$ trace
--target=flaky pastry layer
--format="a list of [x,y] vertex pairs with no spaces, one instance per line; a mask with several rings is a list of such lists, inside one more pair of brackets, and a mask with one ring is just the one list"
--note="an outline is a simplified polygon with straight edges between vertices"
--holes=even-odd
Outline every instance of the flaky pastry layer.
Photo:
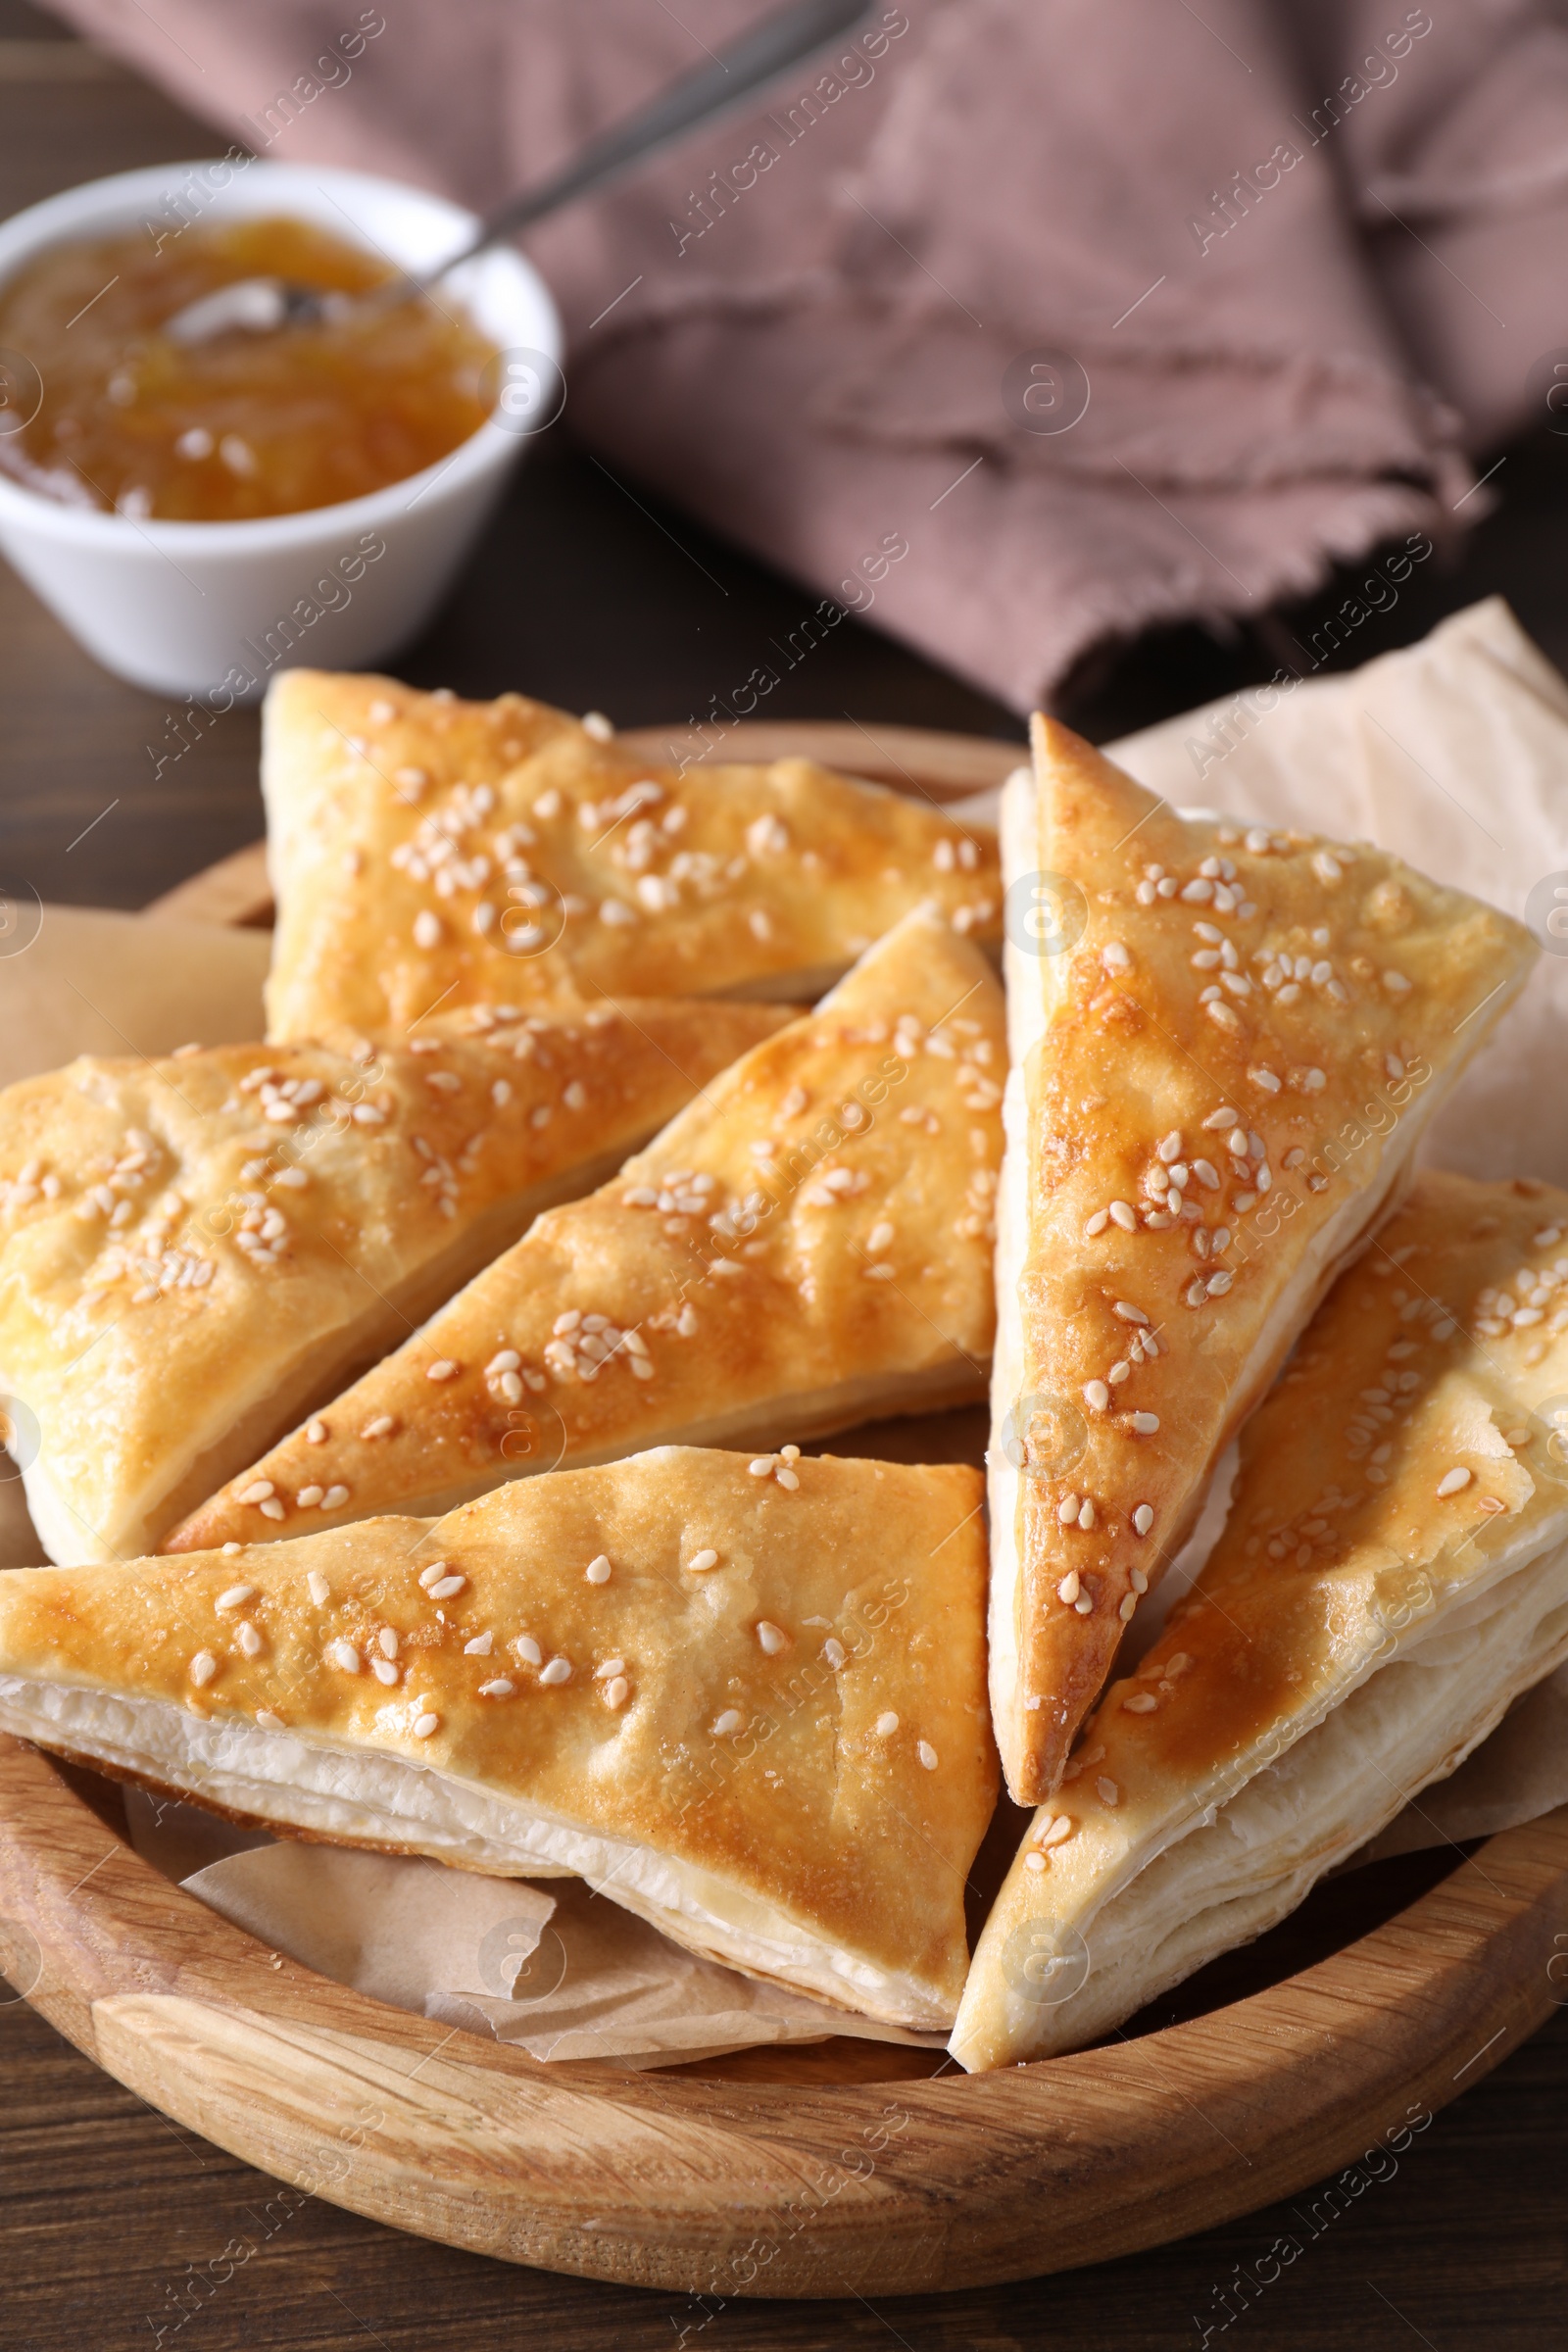
[[760,765],[651,763],[616,741],[612,731],[513,694],[483,705],[420,692],[389,679],[291,669],[272,683],[264,710],[263,779],[278,927],[267,996],[270,1036],[291,1039],[345,1022],[393,1035],[435,1004],[535,1003],[612,994],[808,997],[829,984],[914,906],[934,899],[959,929],[995,941],[1000,902],[995,834],[915,800],[793,759]]
[[1108,1689],[1054,1794],[1039,1810],[981,1938],[952,2047],[970,2069],[1053,2054],[1097,2037],[1219,1952],[1263,1932],[1491,1731],[1514,1696],[1568,1656],[1568,1196],[1532,1184],[1487,1186],[1430,1172],[1319,1311],[1285,1375],[1242,1434],[1240,1474],[1225,1530],[1208,1563],[1136,1671]]
[[388,1359],[226,1486],[168,1538],[169,1549],[260,1539],[388,1510],[440,1509],[506,1479],[626,1453],[655,1443],[778,1446],[897,1412],[923,1412],[983,1396],[994,1323],[991,1254],[1004,1041],[1002,991],[986,958],[933,911],[918,910],[887,936],[821,1005],[734,1063],[599,1193],[546,1216]]
[[223,1047],[153,1060],[85,1058],[0,1095],[0,1385],[18,1400],[16,1446],[37,1533],[55,1559],[116,1558],[147,1550],[223,1479],[398,1342],[550,1205],[588,1190],[731,1058],[779,1027],[785,1010],[658,1001],[538,1016],[438,1018],[391,1050],[342,1035],[329,1044]]
[[693,1949],[890,2021],[925,2028],[952,2022],[966,1964],[963,1883],[994,1804],[997,1771],[984,1690],[979,1474],[821,1457],[761,1478],[732,1453],[665,1447],[614,1465],[517,1482],[436,1522],[384,1518],[288,1543],[105,1567],[18,1571],[0,1579],[0,1728],[283,1832],[416,1854],[501,1875],[576,1872]]
[[1180,816],[1054,722],[1036,721],[1035,772],[1016,775],[1004,796],[1007,983],[1013,1065],[997,1273],[1001,1329],[993,1387],[991,1663],[994,1712],[1009,1788],[1024,1803],[1048,1795],[1139,1600],[1192,1531],[1215,1463],[1348,1257],[1397,1201],[1427,1121],[1525,979],[1538,950],[1523,926],[1369,847]]

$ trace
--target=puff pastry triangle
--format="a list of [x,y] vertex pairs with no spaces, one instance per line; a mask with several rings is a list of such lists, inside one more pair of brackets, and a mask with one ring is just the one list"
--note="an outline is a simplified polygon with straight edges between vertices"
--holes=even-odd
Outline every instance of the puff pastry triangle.
[[727,1061],[788,1017],[777,1008],[660,1002],[491,1024],[487,1035],[417,1034],[398,1051],[359,1045],[229,1046],[155,1061],[85,1058],[0,1095],[0,1388],[8,1393],[33,1523],[50,1557],[82,1560],[145,1552],[215,1485],[411,1330],[552,1202],[588,1189]]
[[915,912],[880,943],[823,1004],[732,1065],[599,1193],[547,1215],[399,1350],[232,1481],[167,1540],[171,1550],[290,1533],[386,1510],[440,1511],[512,1476],[627,1453],[657,1442],[774,1446],[891,1413],[931,1411],[982,1396],[993,1334],[992,1214],[1001,1148],[1002,991],[988,960],[933,912]]
[[283,1833],[420,1855],[498,1875],[575,1874],[694,1950],[871,2016],[926,2030],[951,2025],[966,1965],[963,1884],[994,1805],[998,1775],[985,1696],[979,1473],[827,1458],[801,1460],[794,1487],[750,1477],[744,1456],[665,1447],[614,1465],[514,1483],[435,1524],[392,1517],[271,1546],[110,1567],[17,1571],[0,1579],[0,1727],[50,1748]]
[[995,834],[898,794],[794,759],[761,765],[654,763],[562,712],[513,694],[483,705],[416,692],[392,680],[290,669],[273,682],[265,704],[263,772],[277,923],[267,1000],[270,1036],[291,1039],[342,1023],[390,1034],[436,1001],[531,1003],[597,994],[816,996],[913,906],[935,898],[961,930],[998,937],[1000,901]]
[[1008,781],[1003,814],[1011,1072],[997,1263],[1000,1321],[993,1390],[991,1666],[994,1713],[1009,1789],[1026,1804],[1049,1795],[1138,1599],[1189,1533],[1218,1454],[1269,1381],[1346,1257],[1397,1200],[1422,1132],[1450,1084],[1521,986],[1538,951],[1523,926],[1372,848],[1180,816],[1057,723],[1035,720],[1035,768]]
[[1220,1544],[1133,1675],[1110,1686],[1058,1790],[1037,1815],[980,1939],[952,2048],[971,2071],[1056,2053],[1100,2036],[1216,1954],[1263,1933],[1432,1781],[1446,1776],[1494,1726],[1514,1696],[1568,1657],[1568,1197],[1534,1184],[1485,1186],[1431,1174],[1319,1311],[1291,1368],[1242,1435],[1240,1478]]

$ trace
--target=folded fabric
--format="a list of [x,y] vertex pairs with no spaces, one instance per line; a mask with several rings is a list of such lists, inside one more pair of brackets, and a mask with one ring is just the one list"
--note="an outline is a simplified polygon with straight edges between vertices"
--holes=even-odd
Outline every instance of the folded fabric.
[[[1200,9],[1020,0],[899,0],[729,118],[528,237],[567,315],[571,424],[633,496],[649,483],[804,582],[799,623],[748,647],[710,683],[710,719],[792,679],[818,633],[853,608],[1027,710],[1095,646],[1192,614],[1255,616],[1392,533],[1450,534],[1485,512],[1462,457],[1544,408],[1561,329],[1555,287],[1568,214],[1568,33],[1549,0],[1452,0],[1441,11],[1364,0],[1209,0]],[[59,0],[62,9],[256,153],[389,172],[487,209],[561,164],[577,146],[756,21],[756,0],[563,9],[553,0],[470,0],[461,12],[367,11],[350,36],[324,0],[163,0],[156,18],[120,0]],[[172,172],[167,219],[176,234],[205,189]]]
[[1135,1674],[1108,1690],[1057,1791],[1036,1816],[981,1937],[951,2047],[971,2071],[1052,2054],[1093,2040],[1215,1955],[1265,1931],[1431,1782],[1448,1775],[1499,1721],[1513,1697],[1568,1657],[1568,1482],[1560,1449],[1568,1418],[1568,1197],[1534,1182],[1490,1186],[1430,1174],[1319,1312],[1281,1384],[1242,1434],[1240,1478],[1220,1544]]
[[1047,1797],[1138,1602],[1190,1533],[1216,1462],[1347,1257],[1398,1199],[1421,1135],[1449,1086],[1524,983],[1538,951],[1524,927],[1459,892],[1443,890],[1372,846],[1181,816],[1054,721],[1036,721],[1036,774],[1019,770],[1004,792],[1010,1061],[997,1264],[999,1335],[993,1385],[991,1670],[994,1710],[1008,1787],[1020,1803]]
[[440,1511],[510,1477],[616,1456],[656,1443],[776,1446],[892,1413],[927,1412],[983,1396],[994,1327],[992,1241],[1004,1049],[1003,992],[988,959],[932,912],[915,911],[876,946],[821,1005],[736,1062],[598,1194],[549,1214],[379,1366],[231,1481],[167,1539],[171,1550],[264,1539],[387,1510]]
[[271,685],[265,710],[263,774],[277,922],[267,999],[270,1037],[318,1036],[342,1023],[395,1035],[438,1005],[551,1003],[618,994],[812,998],[915,905],[936,903],[961,931],[998,938],[997,839],[906,797],[793,759],[762,765],[652,766],[598,728],[513,694],[483,705],[416,692],[385,679],[292,670]]
[[0,1729],[166,1791],[293,1835],[427,1857],[501,1876],[577,1875],[693,1950],[845,2007],[921,2029],[952,2024],[966,1966],[964,1881],[995,1803],[997,1775],[983,1685],[981,1479],[972,1469],[803,1459],[790,1486],[755,1479],[735,1454],[662,1447],[617,1465],[518,1482],[437,1522],[387,1518],[279,1545],[100,1568],[21,1570],[0,1578]]
[[790,1017],[783,1008],[656,1001],[494,1026],[488,1035],[422,1031],[397,1048],[233,1045],[152,1060],[84,1058],[0,1093],[0,1386],[35,1529],[51,1558],[105,1559],[144,1551],[231,1470],[399,1340],[552,1203],[588,1189],[731,1058]]

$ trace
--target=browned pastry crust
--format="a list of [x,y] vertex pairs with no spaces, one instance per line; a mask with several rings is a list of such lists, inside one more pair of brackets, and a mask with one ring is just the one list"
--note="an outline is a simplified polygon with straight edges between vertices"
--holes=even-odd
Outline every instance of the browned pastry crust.
[[1011,1081],[998,1248],[1000,1325],[993,1393],[991,1672],[995,1719],[1009,1788],[1026,1803],[1050,1793],[1139,1597],[1187,1537],[1220,1451],[1263,1390],[1348,1252],[1397,1201],[1420,1132],[1448,1086],[1521,986],[1538,951],[1522,925],[1372,849],[1180,816],[1054,721],[1035,721],[1036,778],[1015,777],[1004,801]]
[[385,1518],[279,1544],[93,1568],[16,1571],[0,1580],[0,1728],[283,1833],[416,1854],[502,1875],[577,1874],[696,1950],[873,2015],[926,2028],[952,2022],[966,1966],[963,1884],[996,1799],[997,1768],[983,1682],[981,1480],[971,1469],[806,1458],[789,1487],[726,1453],[665,1447],[614,1465],[512,1484],[436,1523]]
[[979,1943],[953,2046],[965,2067],[984,2068],[1050,2054],[1097,2037],[1220,1951],[1261,1933],[1489,1733],[1513,1697],[1568,1655],[1568,1198],[1535,1183],[1488,1186],[1430,1172],[1319,1311],[1284,1377],[1242,1434],[1240,1475],[1225,1530],[1205,1568],[1133,1674],[1109,1686],[1056,1791],[1038,1812]]
[[598,1194],[546,1216],[393,1355],[212,1497],[167,1540],[170,1550],[280,1535],[387,1510],[439,1511],[509,1477],[668,1443],[778,1446],[898,1411],[924,1411],[982,1396],[993,1334],[992,1211],[1000,1152],[1004,1008],[990,962],[933,912],[915,912],[876,947],[823,1004],[736,1062]]
[[518,1020],[423,1024],[394,1050],[341,1037],[334,1045],[231,1046],[156,1060],[85,1058],[0,1095],[0,1385],[21,1401],[19,1448],[36,1529],[55,1558],[120,1557],[145,1550],[226,1473],[397,1342],[550,1204],[588,1189],[732,1057],[780,1026],[784,1009],[659,1000]]
[[391,680],[291,669],[272,683],[265,708],[263,776],[278,925],[267,1004],[270,1037],[314,1036],[344,1021],[373,1034],[396,1031],[434,1003],[535,1003],[607,994],[815,996],[913,906],[934,899],[960,929],[994,941],[1000,906],[996,836],[913,800],[794,759],[763,766],[653,764],[564,713],[513,694],[483,705],[419,692]]

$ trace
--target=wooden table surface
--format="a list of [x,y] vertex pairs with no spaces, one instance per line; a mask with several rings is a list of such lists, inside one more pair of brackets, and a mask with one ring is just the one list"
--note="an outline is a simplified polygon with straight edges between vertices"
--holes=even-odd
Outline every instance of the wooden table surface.
[[[1307,2197],[1143,2257],[1028,2285],[951,2297],[806,2305],[719,2302],[626,2291],[502,2266],[400,2235],[276,2185],[151,2111],[64,2043],[0,1983],[0,2352],[109,2352],[178,2343],[179,2352],[333,2352],[371,2343],[422,2352],[514,2345],[522,2334],[557,2348],[906,2347],[912,2352],[1099,2351],[1235,2341],[1303,2351],[1346,2344],[1530,2351],[1564,2334],[1568,2022],[1561,2014],[1412,2141],[1397,2168],[1328,2223]],[[397,666],[416,683],[486,695],[511,686],[630,725],[686,717],[740,678],[816,601],[596,466],[558,432],[538,449],[441,618]],[[173,760],[175,704],[126,688],[98,670],[0,565],[0,889],[31,884],[45,899],[135,907],[261,832],[255,714],[232,713]],[[82,178],[214,151],[215,135],[26,7],[0,0],[0,217]],[[1496,514],[1348,648],[1358,659],[1419,634],[1443,612],[1500,589],[1552,657],[1568,661],[1568,599],[1558,556],[1568,515],[1568,448],[1544,438],[1509,449]],[[1346,595],[1369,564],[1353,568],[1310,605],[1222,638],[1195,627],[1169,631],[1100,662],[1062,700],[1062,712],[1100,740],[1254,678]],[[765,714],[910,722],[1018,738],[1015,715],[851,619],[782,682]],[[1268,2251],[1283,2236],[1300,2249],[1282,2266]]]

